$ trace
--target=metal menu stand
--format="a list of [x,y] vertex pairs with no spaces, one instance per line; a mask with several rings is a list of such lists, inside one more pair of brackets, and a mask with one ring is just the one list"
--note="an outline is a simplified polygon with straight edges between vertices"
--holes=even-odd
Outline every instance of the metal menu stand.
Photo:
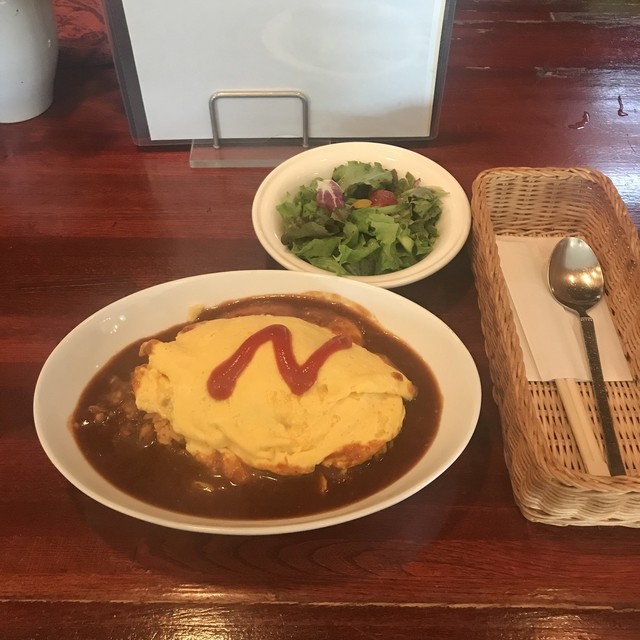
[[309,147],[345,140],[374,140],[406,145],[425,142],[436,137],[456,0],[329,0],[321,4],[308,0],[183,0],[179,5],[158,3],[154,0],[103,0],[114,60],[133,141],[140,146],[191,146],[190,163],[191,167],[272,166]]

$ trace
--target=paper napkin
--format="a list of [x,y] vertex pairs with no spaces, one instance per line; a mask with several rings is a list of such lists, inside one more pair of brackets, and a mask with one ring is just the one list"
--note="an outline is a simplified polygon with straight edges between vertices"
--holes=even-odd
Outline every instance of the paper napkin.
[[[542,381],[564,378],[591,380],[579,317],[576,313],[566,309],[553,298],[548,287],[547,273],[551,252],[561,238],[555,237],[524,237],[498,236],[497,241],[502,271],[505,277],[517,319],[517,325],[528,379]],[[631,380],[632,376],[626,360],[606,302],[605,297],[587,313],[593,318],[601,359],[604,379],[610,381]]]

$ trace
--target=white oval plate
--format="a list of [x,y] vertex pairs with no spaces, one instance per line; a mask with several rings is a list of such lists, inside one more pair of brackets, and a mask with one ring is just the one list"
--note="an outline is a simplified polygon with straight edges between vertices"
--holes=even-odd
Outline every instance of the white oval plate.
[[[272,534],[307,530],[329,526],[362,517],[395,504],[423,488],[446,470],[465,448],[474,430],[479,413],[481,397],[479,377],[473,359],[457,336],[440,320],[418,305],[394,293],[350,280],[330,276],[279,271],[241,271],[202,275],[165,283],[140,291],[111,304],[89,317],[69,333],[53,351],[43,366],[35,388],[34,416],[37,433],[46,454],[61,473],[82,492],[108,507],[142,520],[178,529],[221,534]],[[213,306],[232,299],[264,294],[301,293],[308,291],[321,291],[339,295],[368,309],[385,328],[409,344],[428,364],[437,378],[443,397],[443,411],[440,426],[432,444],[421,460],[402,477],[381,491],[362,500],[331,511],[299,517],[268,520],[239,520],[206,518],[177,513],[138,500],[111,484],[90,465],[79,448],[68,424],[82,391],[94,375],[112,356],[135,341],[187,320],[189,309],[195,305]]]
[[255,233],[265,250],[280,264],[289,270],[327,274],[328,272],[312,265],[294,255],[281,241],[282,223],[276,207],[289,193],[294,194],[302,185],[309,184],[315,177],[330,178],[335,167],[352,160],[356,160],[369,163],[378,162],[386,169],[396,169],[401,178],[408,172],[420,179],[423,186],[439,186],[449,194],[442,198],[442,215],[437,225],[439,236],[431,253],[414,265],[393,273],[371,276],[344,276],[350,278],[385,288],[393,288],[412,283],[431,275],[446,265],[459,253],[469,234],[471,221],[469,201],[462,187],[450,173],[433,161],[413,151],[387,144],[368,142],[346,142],[327,145],[307,150],[285,161],[270,172],[257,190],[252,207],[252,219]]

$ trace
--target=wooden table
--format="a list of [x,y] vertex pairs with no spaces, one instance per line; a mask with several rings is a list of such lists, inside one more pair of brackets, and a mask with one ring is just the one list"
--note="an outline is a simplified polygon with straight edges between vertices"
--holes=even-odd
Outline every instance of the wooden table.
[[[120,515],[84,496],[63,479],[42,452],[34,430],[31,401],[38,370],[56,343],[83,318],[110,302],[139,289],[181,276],[235,269],[276,269],[252,233],[249,205],[267,169],[190,169],[187,150],[139,150],[131,141],[113,68],[64,66],[59,69],[54,106],[45,114],[29,122],[0,126],[0,573],[0,637],[12,640],[31,638],[305,638],[387,638],[634,639],[640,637],[640,533],[628,528],[561,528],[531,523],[523,518],[514,502],[502,452],[500,420],[493,398],[467,250],[437,275],[397,291],[438,315],[460,336],[477,362],[484,388],[483,405],[475,436],[457,462],[430,486],[393,508],[355,522],[313,532],[263,537],[212,536],[170,530]],[[419,150],[454,173],[467,191],[479,171],[494,166],[587,166],[610,175],[638,225],[640,219],[640,8],[634,0],[458,1],[439,137]],[[574,128],[586,111],[590,123]]]

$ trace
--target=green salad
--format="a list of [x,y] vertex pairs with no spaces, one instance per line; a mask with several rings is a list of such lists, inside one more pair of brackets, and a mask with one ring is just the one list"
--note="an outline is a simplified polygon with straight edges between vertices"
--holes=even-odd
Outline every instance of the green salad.
[[438,236],[436,225],[442,213],[441,198],[447,194],[443,189],[419,185],[420,181],[409,173],[400,178],[395,169],[387,170],[378,163],[350,161],[335,168],[330,179],[314,179],[310,184],[301,186],[296,193],[288,195],[276,208],[283,220],[282,241],[295,255],[313,265],[336,274],[362,276],[384,274],[400,270],[415,264],[431,252]]

